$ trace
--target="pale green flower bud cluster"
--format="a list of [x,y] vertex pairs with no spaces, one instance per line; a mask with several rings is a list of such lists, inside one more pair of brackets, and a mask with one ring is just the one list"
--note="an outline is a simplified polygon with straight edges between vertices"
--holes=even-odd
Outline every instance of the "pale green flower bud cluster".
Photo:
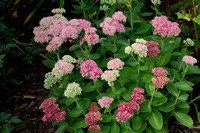
[[77,61],[77,60],[69,55],[66,55],[62,57],[63,60],[69,63],[76,63]]
[[136,39],[136,43],[145,44],[147,43],[147,41],[143,39]]
[[146,45],[138,43],[133,43],[131,46],[135,54],[136,54],[141,58],[148,56],[147,55],[147,53],[148,49]]
[[132,50],[131,46],[127,46],[126,48],[125,46],[125,53],[127,54],[131,54],[133,52],[133,48]]
[[68,85],[65,91],[64,92],[64,97],[65,95],[68,99],[69,97],[74,98],[76,96],[81,94],[82,89],[78,83],[73,82],[73,83],[68,84]]
[[101,79],[107,81],[109,86],[114,86],[114,81],[118,79],[116,78],[120,76],[119,74],[119,70],[107,70],[101,75]]
[[159,0],[151,0],[151,2],[155,5],[160,5],[161,3],[161,1]]
[[100,9],[100,10],[107,11],[111,5],[112,6],[114,4],[116,4],[116,0],[100,0],[100,6],[101,4]]
[[45,74],[44,87],[47,89],[51,89],[49,88],[53,87],[54,84],[57,84],[55,83],[61,80],[61,78],[60,77],[56,77],[51,73],[53,72],[50,72]]
[[188,38],[182,42],[186,45],[184,46],[194,46],[194,42],[189,38]]

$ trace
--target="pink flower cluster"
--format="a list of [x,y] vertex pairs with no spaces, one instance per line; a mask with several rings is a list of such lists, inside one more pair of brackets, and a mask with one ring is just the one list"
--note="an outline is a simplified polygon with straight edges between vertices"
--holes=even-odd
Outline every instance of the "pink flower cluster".
[[103,107],[108,108],[109,108],[111,103],[112,103],[114,99],[112,98],[106,97],[102,97],[102,99],[99,99],[98,102],[102,109]]
[[85,41],[87,42],[89,46],[92,45],[94,45],[99,42],[99,36],[100,35],[96,34],[97,29],[94,27],[90,27],[86,29],[85,30],[85,35],[80,42],[81,46]]
[[[85,115],[85,123],[86,125],[90,125],[89,128],[89,130],[94,131],[100,131],[100,126],[96,123],[101,120],[102,120],[102,116],[100,112],[98,110],[100,109],[97,109],[98,107],[96,103],[95,105],[93,101],[92,106],[95,106],[93,107],[92,108],[90,104],[89,112]],[[94,110],[91,109],[95,108],[94,109]]]
[[178,23],[169,21],[167,17],[165,16],[157,17],[157,16],[152,20],[152,24],[154,27],[155,28],[154,33],[163,36],[161,37],[165,37],[169,38],[169,37],[174,35],[177,36],[180,34],[181,30],[178,26],[179,25]]
[[149,41],[144,45],[146,45],[148,49],[147,54],[149,57],[153,57],[157,56],[158,53],[160,53],[160,51],[158,47],[159,44],[157,42],[153,41]]
[[121,11],[117,11],[119,12],[115,12],[112,17],[113,18],[108,17],[104,19],[104,20],[100,25],[100,26],[102,29],[104,34],[106,34],[112,36],[116,33],[114,32],[120,32],[118,33],[125,32],[125,30],[124,26],[121,22],[123,21],[126,22],[126,15],[125,17]]
[[125,62],[123,62],[118,58],[117,58],[110,60],[107,64],[107,68],[109,69],[113,69],[114,70],[119,69],[117,70],[123,69],[124,63]]
[[163,88],[165,84],[167,84],[169,80],[169,78],[167,78],[167,76],[168,72],[164,69],[162,67],[158,67],[153,69],[152,68],[152,73],[157,77],[154,77],[151,79],[153,84],[157,87],[155,88]]
[[197,63],[197,61],[194,57],[186,55],[182,58],[182,62],[183,61],[187,64],[195,65],[193,64]]
[[[54,16],[44,17],[40,22],[40,26],[34,28],[33,34],[34,32],[35,36],[35,39],[34,37],[35,42],[44,43],[49,43],[46,49],[50,52],[51,51],[53,51],[58,50],[62,43],[66,42],[67,40],[72,41],[70,40],[78,38],[79,33],[84,29],[90,28],[91,24],[90,22],[83,19],[73,19],[69,21],[60,14],[55,14]],[[98,36],[97,34],[94,34],[86,36],[86,41],[87,41],[92,44],[98,41]],[[57,10],[54,11],[57,12]]]
[[56,99],[54,98],[50,98],[45,100],[44,100],[42,104],[40,105],[39,109],[45,109],[43,110],[44,114],[44,115],[42,119],[43,121],[47,121],[50,122],[55,119],[57,122],[64,120],[66,116],[66,112],[65,111],[59,112],[58,111],[60,110],[57,103],[56,105],[55,103]]
[[135,88],[130,97],[132,99],[129,103],[125,102],[122,103],[118,105],[118,113],[116,117],[116,121],[120,121],[123,122],[127,120],[133,116],[134,112],[135,111],[140,109],[139,103],[140,104],[145,101],[144,96],[142,94],[144,93],[144,89],[140,88]]
[[63,60],[58,60],[58,61],[55,65],[52,71],[52,72],[55,76],[56,77],[61,77],[65,74],[69,74],[72,73],[73,68],[74,70],[74,65]]
[[87,60],[81,64],[81,67],[80,65],[82,77],[90,76],[90,79],[94,80],[95,82],[99,76],[100,77],[103,73],[102,70],[98,67],[95,61],[91,60]]
[[148,48],[147,47],[145,44],[135,43],[134,42],[131,46],[135,54],[136,54],[141,58],[148,56],[147,55]]

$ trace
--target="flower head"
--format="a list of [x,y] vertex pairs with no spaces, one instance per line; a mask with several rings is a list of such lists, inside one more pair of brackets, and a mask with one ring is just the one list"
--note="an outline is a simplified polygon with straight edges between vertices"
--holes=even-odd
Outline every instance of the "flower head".
[[151,0],[151,2],[155,5],[160,5],[161,4],[161,0]]
[[102,99],[99,99],[98,102],[100,104],[101,108],[106,107],[104,108],[109,108],[110,106],[110,105],[114,99],[112,98],[106,97],[102,97]]
[[96,112],[100,110],[100,109],[96,102],[92,102],[89,107],[88,111],[91,111]]
[[69,97],[67,98],[71,97],[74,98],[75,96],[80,95],[82,90],[79,84],[74,82],[69,84],[68,85],[65,91],[64,92],[64,96]]
[[108,71],[103,71],[105,72],[101,75],[101,79],[103,80],[106,80],[107,81],[109,86],[114,86],[114,81],[118,79],[116,78],[119,77],[119,71],[117,70],[106,70]]
[[141,58],[148,56],[147,55],[147,53],[148,49],[146,45],[138,43],[135,43],[131,45],[132,48],[135,54],[136,54]]
[[166,70],[161,67],[157,67],[152,69],[152,73],[157,76],[167,76],[168,72]]
[[52,13],[57,14],[67,13],[65,12],[67,11],[63,8],[56,8],[52,10]]
[[182,42],[186,45],[184,46],[194,46],[194,42],[189,38],[188,38]]
[[182,62],[183,61],[187,64],[195,65],[193,64],[197,63],[197,61],[194,57],[186,55],[182,58]]
[[116,70],[119,69],[117,70],[123,69],[124,63],[125,62],[123,62],[118,58],[117,58],[110,60],[107,64],[107,68],[110,69]]
[[54,104],[55,104],[56,99],[53,97],[51,97],[51,98],[44,100],[40,106],[39,109],[45,109],[49,107]]
[[136,39],[136,43],[145,44],[147,43],[147,41],[143,39]]
[[144,45],[146,45],[148,49],[147,54],[149,57],[153,57],[157,56],[158,53],[160,53],[160,51],[158,47],[159,44],[157,42],[153,41],[149,41]]
[[155,88],[161,88],[162,89],[166,83],[167,84],[168,84],[169,78],[168,78],[165,76],[157,76],[159,77],[154,77],[151,79],[153,84],[157,87]]
[[85,115],[85,123],[86,125],[90,125],[97,124],[98,121],[102,120],[102,116],[100,112],[99,111],[95,112],[93,111],[91,111]]
[[77,62],[75,58],[74,58],[69,55],[64,55],[62,58],[63,60],[69,63],[76,63]]
[[80,67],[81,67],[81,73],[83,77],[90,76],[90,79],[94,80],[95,82],[99,76],[100,77],[103,73],[102,70],[98,67],[95,61],[91,60],[86,60],[86,61],[82,63]]
[[113,19],[119,22],[123,22],[121,21],[126,22],[126,16],[120,11],[118,11],[114,13],[112,17]]
[[127,46],[126,48],[125,46],[125,53],[127,54],[131,54],[133,52],[133,48],[132,50],[131,46]]

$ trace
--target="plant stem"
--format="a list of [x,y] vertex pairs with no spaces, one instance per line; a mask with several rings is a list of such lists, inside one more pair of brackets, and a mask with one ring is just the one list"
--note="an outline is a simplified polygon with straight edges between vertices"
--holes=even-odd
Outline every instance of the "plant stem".
[[200,96],[199,96],[195,98],[188,103],[189,104],[190,104],[196,100],[200,98]]
[[60,56],[59,51],[56,52],[57,58],[59,60],[60,60]]
[[77,98],[78,97],[75,97],[75,101],[78,107],[79,109],[80,107],[78,103]]
[[139,81],[140,69],[140,57],[138,57],[138,76],[137,85],[138,87]]
[[187,65],[182,78],[181,81],[183,80],[185,76],[189,65],[187,63]]
[[101,94],[98,87],[96,85],[95,81],[93,81],[95,87],[99,95],[101,96]]

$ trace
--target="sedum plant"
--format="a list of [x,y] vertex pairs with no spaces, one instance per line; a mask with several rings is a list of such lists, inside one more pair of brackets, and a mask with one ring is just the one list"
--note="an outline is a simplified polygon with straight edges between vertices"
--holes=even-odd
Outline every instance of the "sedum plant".
[[[197,60],[191,56],[193,52],[189,51],[183,44],[179,35],[181,31],[177,23],[169,21],[166,16],[156,17],[148,24],[139,27],[141,31],[136,30],[136,35],[132,35],[134,30],[127,30],[127,16],[123,12],[117,11],[111,16],[104,18],[96,27],[92,27],[89,21],[81,19],[75,19],[67,20],[63,15],[59,14],[43,18],[40,22],[40,26],[34,29],[35,41],[47,44],[46,48],[49,53],[45,55],[51,59],[42,62],[53,70],[45,75],[45,83],[44,87],[51,90],[51,92],[46,100],[40,106],[44,113],[43,121],[51,122],[55,125],[59,126],[57,133],[65,132],[66,131],[75,133],[84,132],[121,133],[128,132],[168,132],[168,121],[170,117],[175,117],[179,123],[189,128],[194,127],[193,120],[188,114],[190,107],[190,103],[194,101],[188,100],[189,95],[193,90],[193,84],[191,79],[186,76],[193,74],[197,75],[200,74],[200,69],[196,66]],[[62,50],[67,48],[71,55],[65,55]],[[147,25],[154,29],[153,33],[145,29]]]

